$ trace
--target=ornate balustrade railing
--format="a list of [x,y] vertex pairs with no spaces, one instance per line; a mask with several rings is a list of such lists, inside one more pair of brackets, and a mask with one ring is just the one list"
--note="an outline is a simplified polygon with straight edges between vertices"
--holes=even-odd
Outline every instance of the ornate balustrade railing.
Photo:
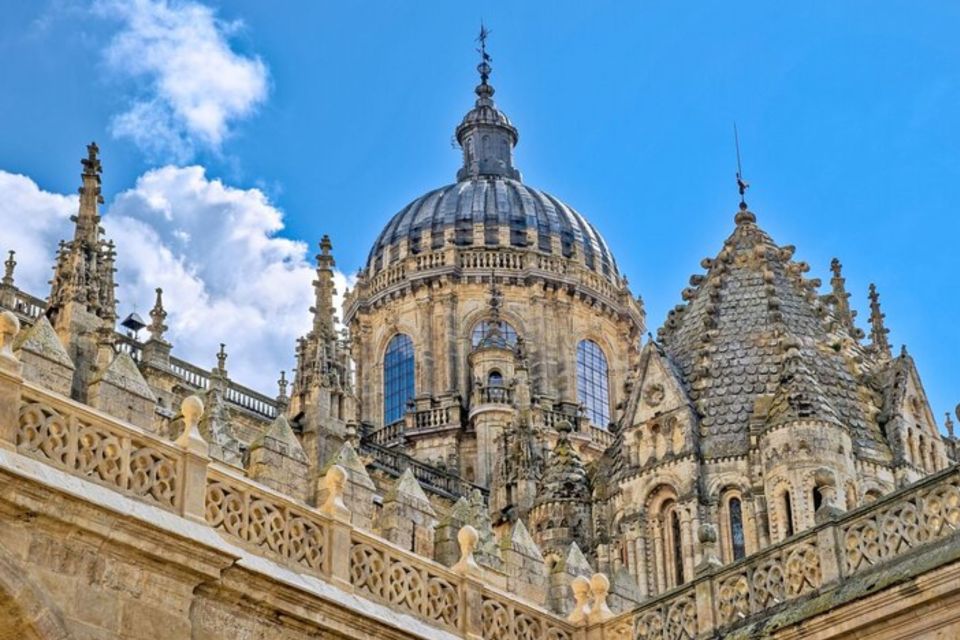
[[513,389],[508,387],[496,385],[484,385],[476,389],[478,402],[475,404],[496,404],[509,405],[513,403]]
[[438,469],[397,450],[378,444],[369,437],[360,439],[359,452],[370,457],[372,466],[394,477],[398,477],[408,468],[426,490],[454,500],[463,497],[469,497],[473,491],[478,491],[485,497],[489,494],[486,488],[471,483],[454,474]]
[[371,431],[367,437],[371,442],[384,447],[389,447],[393,445],[402,443],[405,436],[405,420],[401,419],[375,430]]
[[132,425],[119,422],[115,419],[87,406],[48,392],[29,383],[23,383],[14,443],[18,452],[43,461],[74,475],[83,477],[126,494],[134,496],[166,509],[179,510],[183,504],[183,450]]
[[412,416],[412,420],[414,429],[419,430],[433,429],[459,423],[459,413],[457,407],[453,406],[448,406],[444,407],[438,407],[415,411]]
[[951,536],[960,535],[960,464],[947,469],[863,507],[823,523],[735,563],[698,577],[686,585],[657,597],[628,612],[603,623],[603,637],[619,640],[692,640],[714,634],[721,637],[745,620],[768,614],[780,606],[838,584],[849,577],[887,566],[898,558],[923,547],[931,548]]
[[36,319],[43,313],[46,308],[46,301],[31,295],[25,292],[18,290],[14,295],[14,311],[32,320]]
[[[196,440],[183,436],[175,443],[82,404],[5,374],[0,375],[0,397],[12,403],[14,424],[0,424],[0,444],[20,454],[157,507],[203,521],[239,545],[412,615],[459,635],[497,640],[583,640],[588,637],[640,640],[688,640],[725,635],[740,624],[839,584],[844,580],[910,560],[915,552],[940,545],[960,531],[960,466],[955,465],[873,503],[830,520],[739,561],[698,576],[689,583],[646,602],[630,612],[586,627],[575,627],[552,614],[495,589],[468,574],[458,573],[351,526],[348,513],[315,509],[261,485],[236,471],[212,462],[196,448]],[[388,465],[396,475],[408,466],[425,487],[455,498],[477,488],[461,479],[369,442],[360,445],[366,455],[375,450],[374,464]],[[193,434],[202,408],[193,407],[193,426],[183,433]]]
[[271,491],[229,471],[212,465],[208,468],[204,505],[206,522],[213,528],[269,555],[286,561],[309,573],[328,577],[330,568],[327,561],[327,542],[329,518],[278,493]]
[[[349,510],[333,507],[313,508],[249,479],[241,472],[214,462],[195,449],[196,441],[182,438],[175,443],[28,383],[18,383],[19,409],[16,429],[0,429],[0,437],[12,439],[17,452],[142,501],[203,521],[232,543],[298,571],[329,581],[358,595],[406,613],[457,636],[498,640],[575,640],[575,629],[553,614],[488,587],[478,576],[457,573],[430,559],[415,554],[351,525]],[[187,432],[194,434],[202,407],[197,409]],[[482,609],[482,615],[472,615],[469,610],[473,603]],[[2,378],[0,384],[9,385],[9,379]]]

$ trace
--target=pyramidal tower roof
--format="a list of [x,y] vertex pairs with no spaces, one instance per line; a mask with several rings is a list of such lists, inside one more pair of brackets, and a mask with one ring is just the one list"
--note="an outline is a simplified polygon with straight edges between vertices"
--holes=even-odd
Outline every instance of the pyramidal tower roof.
[[867,452],[875,449],[877,458],[887,457],[868,391],[859,379],[862,352],[849,324],[830,322],[832,310],[817,291],[821,281],[804,277],[810,266],[793,259],[794,247],[777,245],[758,225],[756,216],[741,202],[733,231],[715,258],[705,258],[701,264],[707,273],[691,276],[690,287],[682,291],[685,302],[672,310],[659,333],[661,343],[683,377],[701,420],[703,454],[707,458],[745,454],[749,445],[749,425],[758,406],[768,406],[780,386],[787,351],[792,348],[803,354],[802,366],[806,368],[805,384],[817,384],[826,403],[842,424],[849,428],[856,444]]

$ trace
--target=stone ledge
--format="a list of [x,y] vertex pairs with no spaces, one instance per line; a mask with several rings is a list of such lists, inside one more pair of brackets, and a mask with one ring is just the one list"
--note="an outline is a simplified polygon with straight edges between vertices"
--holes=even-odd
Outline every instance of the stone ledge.
[[233,544],[208,527],[164,510],[127,497],[109,489],[10,451],[0,450],[0,474],[8,476],[0,499],[54,520],[66,522],[117,543],[132,547],[178,568],[206,578],[207,590],[217,583],[223,588],[249,597],[251,584],[258,582],[266,589],[261,598],[285,614],[327,628],[334,626],[337,633],[363,640],[373,637],[391,639],[426,637],[449,640],[459,637],[415,618],[340,589],[317,578],[299,573]]

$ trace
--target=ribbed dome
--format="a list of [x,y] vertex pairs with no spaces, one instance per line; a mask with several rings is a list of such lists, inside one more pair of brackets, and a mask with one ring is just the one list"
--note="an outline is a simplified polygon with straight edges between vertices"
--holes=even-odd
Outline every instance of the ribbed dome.
[[459,246],[475,246],[474,225],[482,225],[484,230],[483,247],[526,247],[548,254],[555,253],[553,238],[559,239],[559,255],[569,257],[575,253],[582,254],[588,267],[615,282],[619,275],[615,261],[605,241],[593,226],[579,213],[553,196],[507,177],[492,175],[472,178],[434,190],[413,201],[390,220],[373,245],[367,263],[368,269],[377,270],[390,262],[390,248],[407,239],[411,252],[420,253],[441,248],[449,243]]
[[[432,191],[413,201],[390,220],[375,242],[368,257],[367,271],[371,274],[390,264],[400,254],[399,245],[406,240],[410,252],[416,254],[442,248],[448,244],[461,247],[513,247],[566,257],[581,256],[588,268],[619,285],[618,269],[606,243],[594,227],[573,209],[551,195],[523,184],[519,170],[513,164],[513,150],[518,140],[518,130],[492,100],[495,90],[488,80],[491,70],[485,48],[481,48],[482,59],[477,68],[482,82],[475,89],[477,99],[455,130],[455,137],[463,152],[463,164],[456,175],[457,183]],[[482,239],[475,235],[475,225],[483,228]]]

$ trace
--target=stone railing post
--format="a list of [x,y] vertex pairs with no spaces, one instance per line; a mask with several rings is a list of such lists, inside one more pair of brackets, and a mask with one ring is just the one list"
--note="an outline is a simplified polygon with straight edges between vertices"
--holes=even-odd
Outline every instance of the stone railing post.
[[702,577],[695,585],[694,592],[697,614],[698,638],[714,631],[717,625],[713,595],[712,578]]
[[817,551],[819,555],[822,585],[828,585],[840,580],[842,573],[842,559],[840,551],[839,531],[835,520],[820,529],[817,535]]
[[460,575],[462,579],[459,589],[460,607],[460,618],[458,626],[463,636],[471,640],[478,640],[482,638],[482,598],[483,584],[481,580],[482,571],[474,559],[474,552],[479,540],[479,535],[476,529],[469,525],[465,525],[459,530],[457,538],[460,549],[460,558],[451,570]]
[[210,461],[208,444],[200,433],[198,425],[204,411],[203,403],[199,397],[193,395],[184,399],[181,405],[181,413],[184,423],[184,430],[175,442],[184,452],[182,492],[180,509],[183,516],[202,523],[206,523],[206,512],[205,507],[207,476],[207,469]]
[[332,582],[342,589],[352,593],[350,574],[351,536],[352,529],[351,515],[343,500],[347,473],[341,465],[333,465],[328,470],[322,481],[326,494],[319,510],[331,518],[328,528],[327,551],[327,567]]
[[16,437],[18,428],[23,378],[22,377],[22,365],[13,353],[12,347],[13,339],[21,327],[18,319],[11,311],[3,311],[0,315],[0,448],[14,450],[16,446]]

